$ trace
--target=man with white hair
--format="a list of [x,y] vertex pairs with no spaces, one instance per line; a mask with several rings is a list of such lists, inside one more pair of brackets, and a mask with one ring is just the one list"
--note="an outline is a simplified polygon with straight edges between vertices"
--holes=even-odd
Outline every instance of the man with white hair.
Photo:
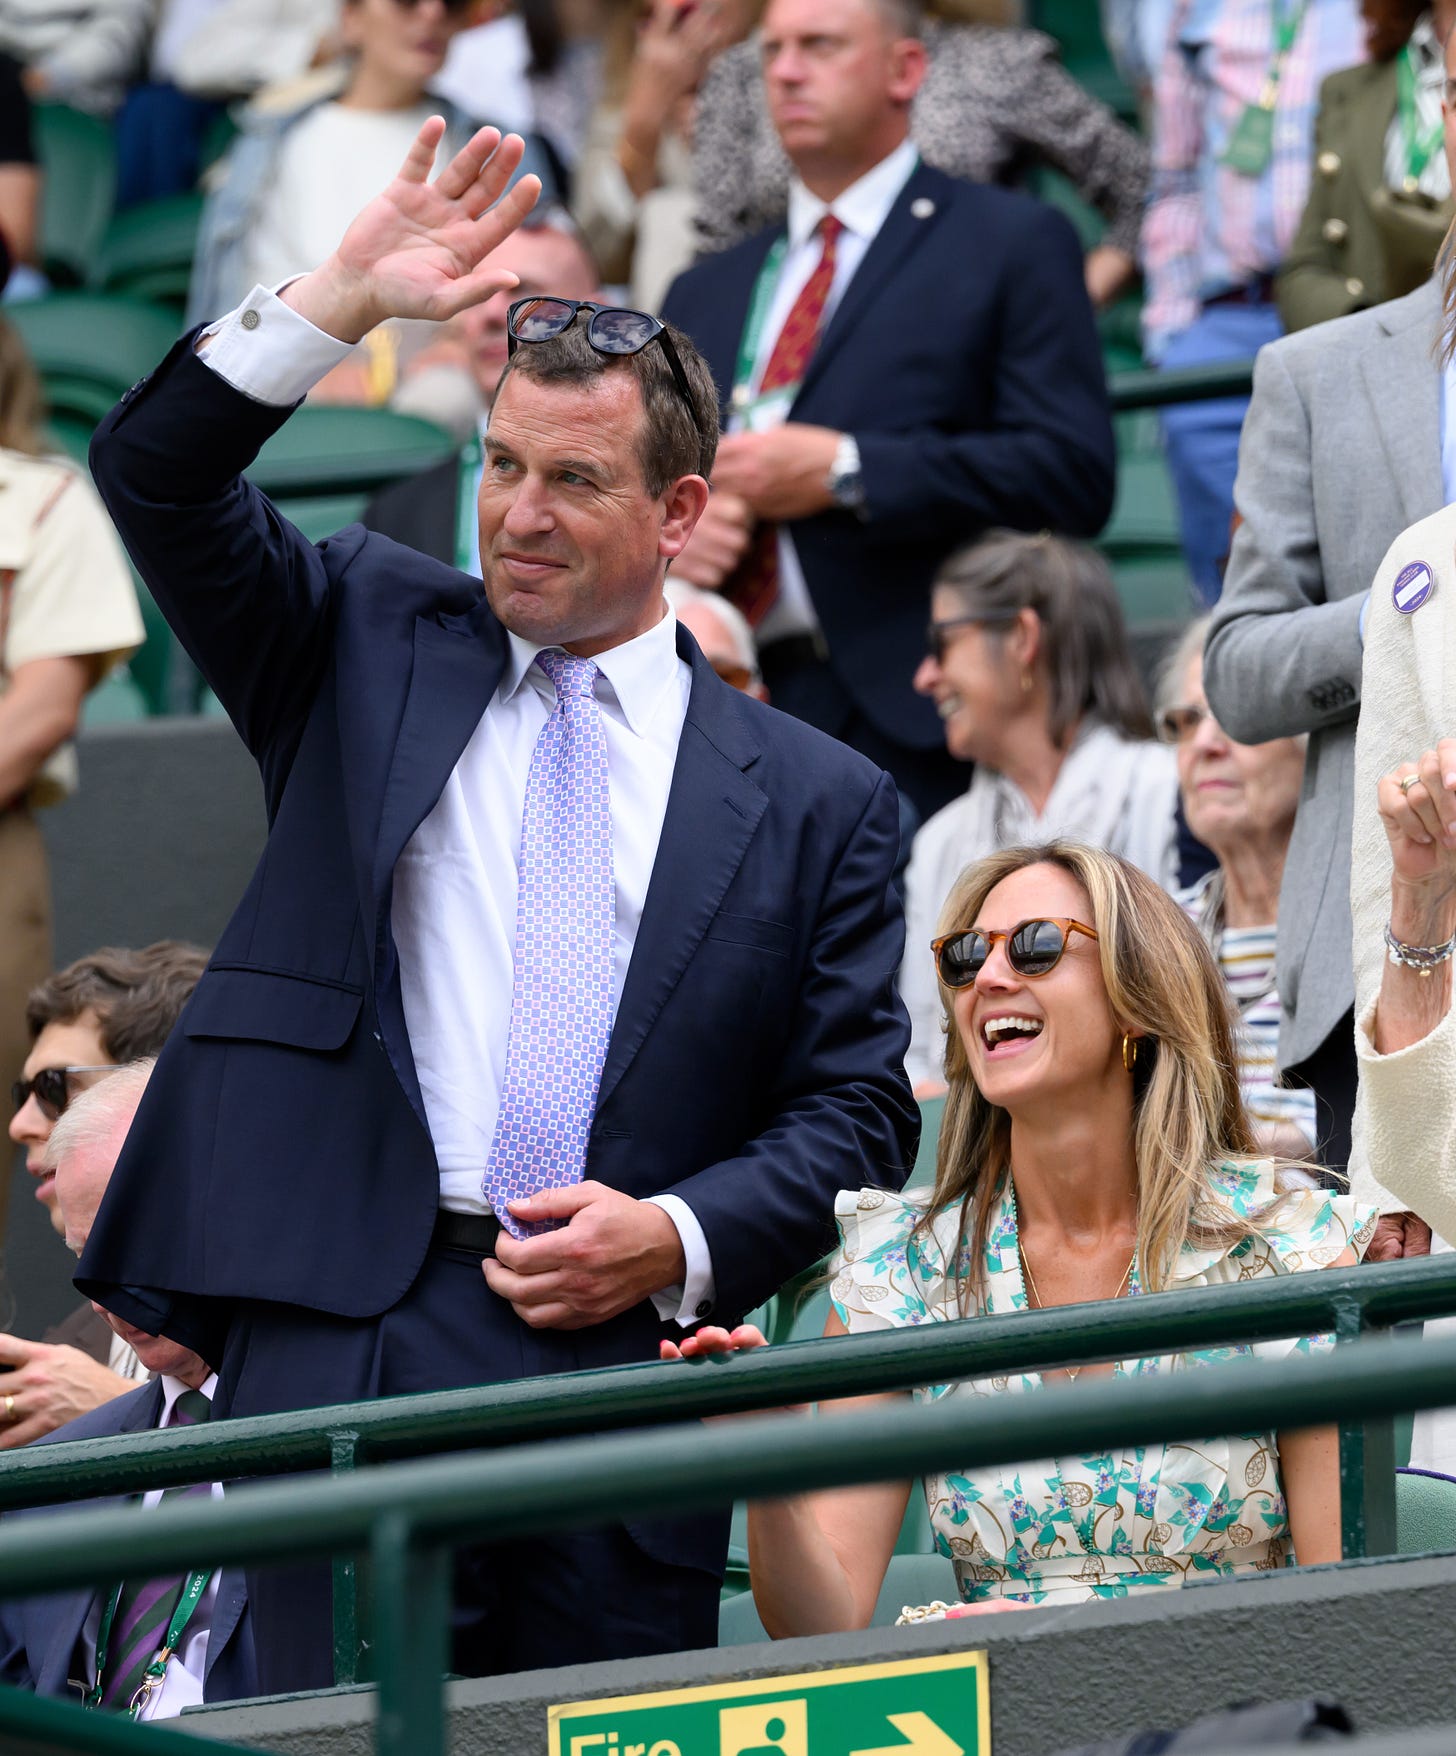
[[767,701],[769,697],[760,675],[755,638],[748,620],[730,600],[718,593],[707,591],[684,581],[669,578],[665,586],[665,596],[678,621],[691,635],[718,676],[731,685],[758,700]]
[[[115,1586],[0,1602],[0,1680],[42,1695],[74,1699],[77,1690],[88,1705],[124,1713],[137,1701],[137,1719],[173,1717],[188,1706],[256,1695],[254,1650],[242,1572],[196,1571],[175,1577],[121,1581]],[[148,1060],[128,1064],[76,1097],[56,1123],[46,1148],[67,1245],[80,1255],[154,1063]],[[191,1424],[208,1418],[216,1377],[197,1353],[123,1323],[97,1306],[98,1311],[154,1374],[149,1383],[60,1427],[36,1443],[46,1444]],[[151,1507],[167,1496],[222,1495],[220,1483],[151,1491],[142,1502]],[[13,1517],[46,1517],[50,1507]]]

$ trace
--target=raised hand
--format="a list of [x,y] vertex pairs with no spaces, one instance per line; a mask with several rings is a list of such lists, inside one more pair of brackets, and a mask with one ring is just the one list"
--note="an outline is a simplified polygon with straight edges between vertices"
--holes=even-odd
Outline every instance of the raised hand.
[[1415,760],[1403,763],[1380,781],[1377,796],[1379,812],[1390,843],[1396,880],[1412,884],[1437,882],[1443,889],[1456,881],[1456,738],[1445,738]]
[[396,178],[356,216],[333,255],[317,269],[286,287],[280,297],[317,327],[343,341],[356,342],[382,321],[398,317],[441,321],[518,284],[515,274],[491,266],[490,255],[534,207],[542,186],[536,176],[523,177],[501,198],[525,151],[521,138],[488,127],[479,130],[433,183],[428,180],[446,123],[438,115],[424,122]]

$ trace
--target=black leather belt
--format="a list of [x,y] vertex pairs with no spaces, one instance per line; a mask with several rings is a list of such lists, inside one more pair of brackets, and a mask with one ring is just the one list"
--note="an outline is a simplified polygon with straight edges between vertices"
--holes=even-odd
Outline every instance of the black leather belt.
[[495,1256],[496,1243],[502,1229],[500,1220],[494,1215],[465,1214],[441,1209],[437,1213],[430,1249],[459,1251],[481,1258]]

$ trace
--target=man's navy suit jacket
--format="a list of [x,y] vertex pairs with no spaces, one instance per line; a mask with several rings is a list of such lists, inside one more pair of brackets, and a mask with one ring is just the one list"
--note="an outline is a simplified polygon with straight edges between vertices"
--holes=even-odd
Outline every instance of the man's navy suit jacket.
[[[92,445],[94,477],[141,574],[260,764],[271,828],[264,855],[151,1078],[80,1265],[76,1283],[116,1313],[187,1343],[216,1364],[231,1301],[264,1299],[359,1318],[385,1312],[415,1281],[438,1209],[438,1172],[407,1034],[390,916],[392,873],[405,844],[433,805],[498,686],[509,645],[476,580],[353,525],[315,548],[239,475],[289,412],[250,401],[199,362],[190,336],[104,420]],[[715,1322],[750,1310],[833,1242],[833,1192],[868,1183],[899,1188],[913,1163],[919,1119],[902,1067],[909,1028],[895,989],[904,922],[890,883],[899,837],[894,784],[858,755],[723,684],[680,630],[693,678],[661,839],[598,1093],[585,1174],[637,1197],[672,1190],[691,1206],[706,1235],[716,1282]],[[648,1303],[577,1337],[587,1363],[655,1357],[660,1325]]]
[[[924,651],[930,584],[947,554],[994,526],[1093,537],[1111,513],[1115,479],[1115,449],[1098,338],[1084,283],[1081,248],[1066,218],[1028,196],[958,180],[922,164],[913,172],[845,290],[806,371],[788,419],[850,433],[858,442],[867,499],[863,517],[837,509],[791,523],[792,535],[835,673],[855,705],[883,735],[909,748],[938,748],[944,735],[934,707],[910,688]],[[690,335],[714,371],[726,421],[741,340],[758,274],[782,226],[700,261],[672,284],[662,314]]]
[[[69,1681],[80,1674],[73,1662],[79,1636],[99,1592],[87,1590],[0,1600],[0,1681],[46,1696],[80,1701]],[[205,1663],[204,1699],[210,1703],[248,1698],[258,1694],[252,1620],[247,1607],[244,1577],[240,1570],[223,1570],[216,1598]],[[61,1443],[149,1430],[155,1427],[163,1405],[163,1385],[156,1379],[63,1425],[35,1444]],[[7,1519],[21,1520],[85,1509],[113,1508],[126,1503],[119,1497],[13,1512]]]

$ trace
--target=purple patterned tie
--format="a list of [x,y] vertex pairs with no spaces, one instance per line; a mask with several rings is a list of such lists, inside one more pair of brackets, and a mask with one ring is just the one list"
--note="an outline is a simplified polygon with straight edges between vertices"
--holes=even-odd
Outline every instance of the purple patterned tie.
[[507,1201],[580,1181],[611,1023],[614,898],[610,801],[605,733],[593,690],[598,671],[595,663],[549,648],[534,659],[555,686],[556,701],[535,745],[528,774],[522,822],[511,1021],[497,1122],[484,1179],[483,1192],[508,1232],[520,1238],[543,1228],[524,1226],[507,1212]]
[[[106,1676],[103,1680],[102,1707],[124,1712],[144,1678],[145,1671],[162,1643],[187,1578],[181,1574],[129,1583],[123,1588],[113,1623]],[[186,1390],[174,1402],[170,1424],[174,1427],[206,1422],[211,1416],[211,1401],[200,1391]],[[210,1482],[163,1490],[162,1501],[171,1503],[186,1496],[212,1495]]]

